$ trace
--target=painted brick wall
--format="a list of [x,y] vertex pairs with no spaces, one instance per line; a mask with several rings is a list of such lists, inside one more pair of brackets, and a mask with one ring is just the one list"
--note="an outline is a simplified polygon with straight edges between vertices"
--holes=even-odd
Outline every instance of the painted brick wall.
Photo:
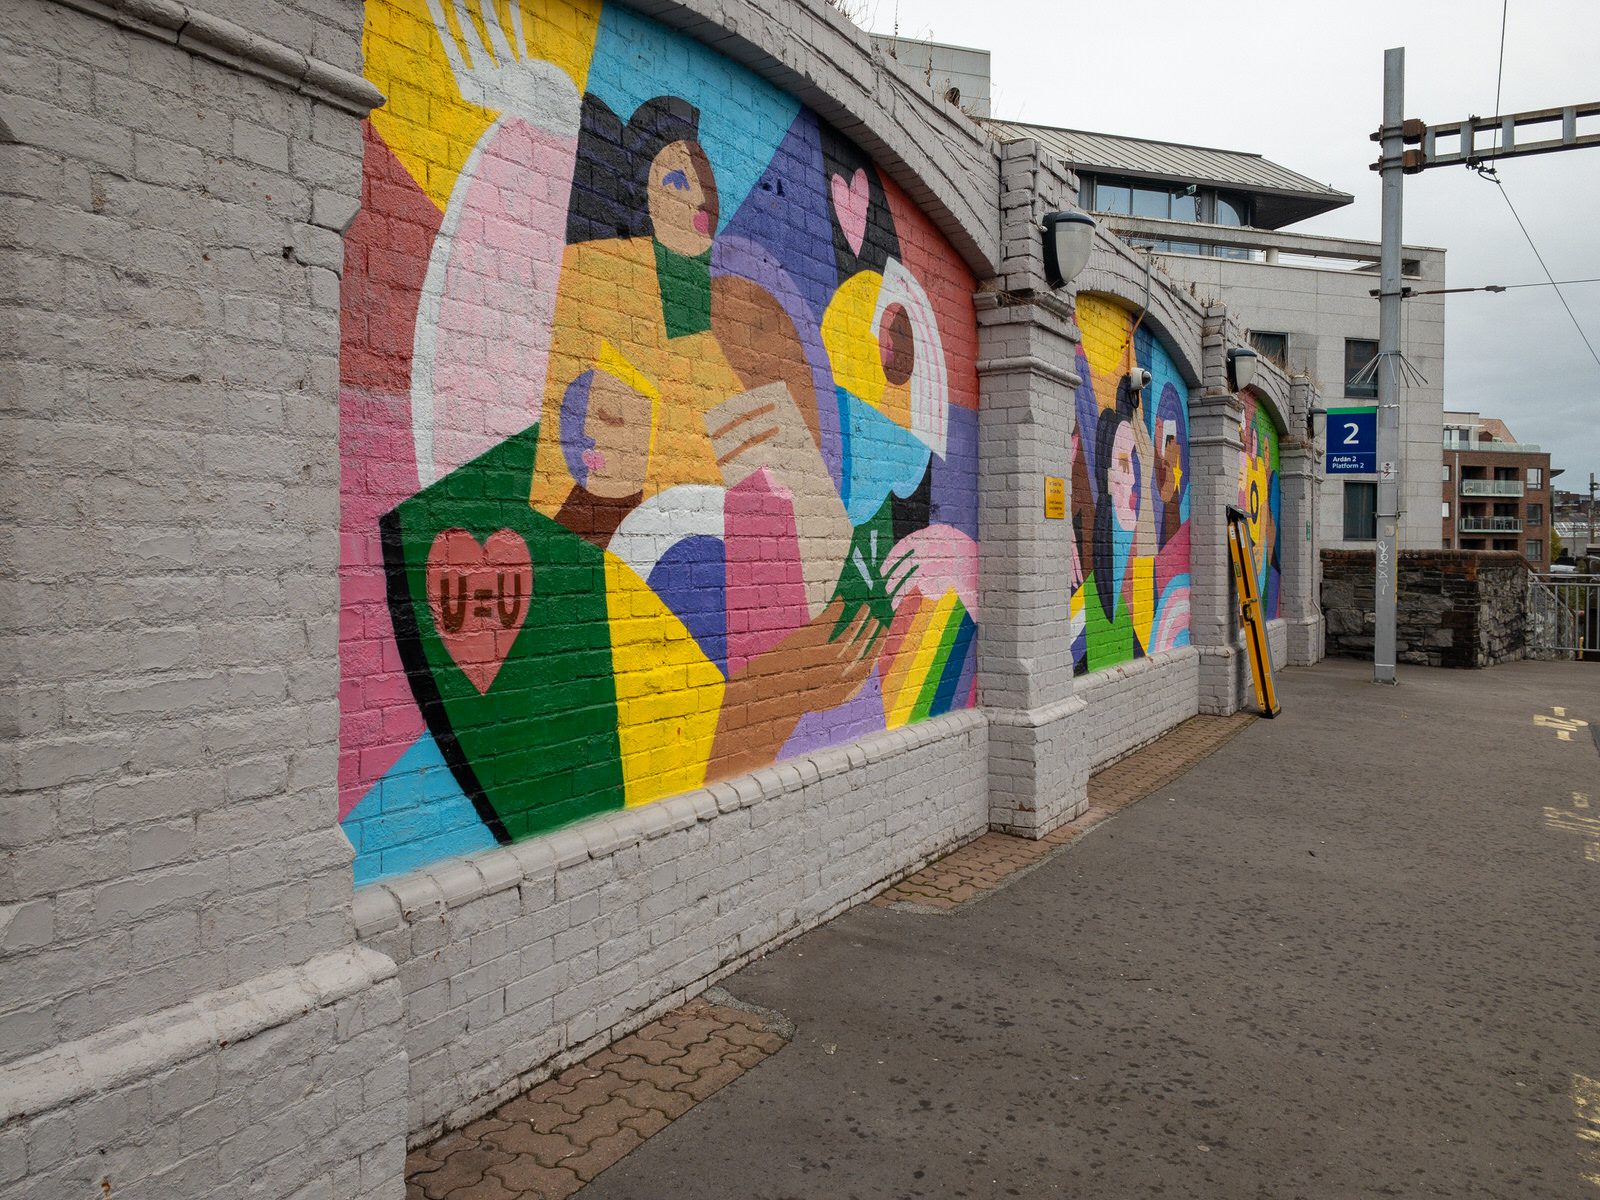
[[365,128],[363,206],[346,242],[341,388],[340,813],[361,883],[543,832],[974,704],[977,626],[977,341],[970,270],[912,200],[856,146],[796,100],[704,46],[621,5],[585,0],[513,8],[467,28],[423,0],[369,0],[364,33],[366,76],[390,97]]
[[411,1072],[409,1122],[412,1144],[461,1123],[676,1004],[751,958],[831,917],[904,872],[987,828],[987,726],[978,712],[959,711],[637,809],[612,813],[552,834],[362,888],[356,895],[357,920],[364,939],[398,963]]

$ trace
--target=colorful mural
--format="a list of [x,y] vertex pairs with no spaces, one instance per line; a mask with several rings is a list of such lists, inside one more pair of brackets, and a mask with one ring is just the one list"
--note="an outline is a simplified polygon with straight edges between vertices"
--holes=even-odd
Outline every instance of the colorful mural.
[[1242,427],[1243,446],[1240,456],[1237,506],[1250,517],[1248,524],[1256,569],[1258,594],[1262,599],[1264,620],[1273,620],[1279,617],[1281,516],[1279,438],[1271,417],[1253,392],[1241,393],[1246,406]]
[[366,126],[364,207],[348,235],[342,310],[341,820],[355,847],[358,883],[528,835],[974,703],[978,573],[976,332],[970,271],[904,192],[816,114],[706,47],[620,6],[592,0],[369,0],[364,40],[367,76],[390,98]]
[[[1090,672],[1190,644],[1190,507],[1188,390],[1167,350],[1127,309],[1100,295],[1082,294],[1077,299],[1077,319],[1082,335],[1076,367],[1080,377],[1072,449],[1072,556],[1070,564],[1072,650],[1075,672]],[[1130,393],[1125,378],[1137,365],[1151,372],[1151,383],[1139,393]]]

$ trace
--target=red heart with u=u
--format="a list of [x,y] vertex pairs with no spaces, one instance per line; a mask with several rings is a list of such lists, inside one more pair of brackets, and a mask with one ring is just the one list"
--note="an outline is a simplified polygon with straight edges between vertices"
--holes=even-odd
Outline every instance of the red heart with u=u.
[[428,597],[437,633],[461,671],[482,695],[490,689],[524,624],[531,603],[533,583],[531,555],[525,540],[511,529],[498,529],[482,544],[466,529],[452,528],[439,532],[431,548],[427,568]]

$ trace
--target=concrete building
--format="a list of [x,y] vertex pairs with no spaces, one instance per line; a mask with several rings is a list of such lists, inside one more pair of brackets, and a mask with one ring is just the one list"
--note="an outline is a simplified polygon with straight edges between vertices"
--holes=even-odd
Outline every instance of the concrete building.
[[1536,570],[1547,571],[1552,560],[1553,494],[1550,454],[1531,444],[1519,443],[1503,421],[1469,412],[1446,411],[1443,415],[1442,538],[1444,548],[1520,552]]
[[[1350,203],[1353,197],[1254,154],[1005,121],[990,121],[989,126],[1002,139],[1030,137],[1079,175],[1079,204],[1128,241],[1149,251],[1153,270],[1203,301],[1220,301],[1256,347],[1294,376],[1309,376],[1328,409],[1376,405],[1376,382],[1369,365],[1377,352],[1377,243],[1293,232],[1286,226]],[[1420,294],[1407,300],[1402,350],[1412,369],[1402,394],[1401,547],[1438,548],[1441,536],[1433,515],[1433,483],[1441,425],[1445,344],[1444,297]],[[1360,548],[1376,541],[1376,474],[1319,476],[1318,541],[1328,548]],[[1445,250],[1407,245],[1401,269],[1408,287],[1431,290],[1445,286]]]

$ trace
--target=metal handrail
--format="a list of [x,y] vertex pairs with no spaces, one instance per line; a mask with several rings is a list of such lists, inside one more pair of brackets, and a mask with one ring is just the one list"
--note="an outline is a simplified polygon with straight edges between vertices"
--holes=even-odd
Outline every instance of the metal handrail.
[[1524,493],[1525,485],[1521,480],[1476,479],[1464,478],[1461,482],[1460,493],[1465,496],[1498,496],[1521,497]]
[[1520,518],[1499,516],[1490,517],[1461,517],[1458,522],[1458,529],[1463,532],[1480,532],[1489,533],[1498,532],[1517,533],[1522,531],[1523,524]]

